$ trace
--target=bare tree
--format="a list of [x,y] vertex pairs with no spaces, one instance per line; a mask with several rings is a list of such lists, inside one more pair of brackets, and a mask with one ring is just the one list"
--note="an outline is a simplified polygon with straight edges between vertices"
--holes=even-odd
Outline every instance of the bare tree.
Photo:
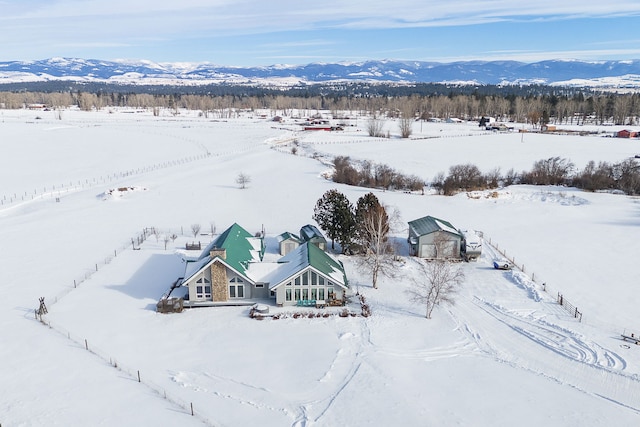
[[197,223],[195,223],[191,225],[191,230],[194,236],[194,239],[200,233],[201,229],[201,225]]
[[251,180],[250,176],[246,175],[247,174],[241,172],[237,177],[236,179],[236,183],[240,186],[241,189],[245,189],[247,185],[251,182]]
[[212,236],[215,235],[216,231],[216,225],[214,221],[210,221],[210,232]]
[[164,234],[163,236],[164,248],[166,251],[168,243],[171,239],[171,236],[168,234]]
[[396,272],[395,257],[394,259],[395,248],[389,238],[389,233],[392,225],[399,216],[398,211],[393,211],[391,220],[384,206],[378,204],[370,207],[360,214],[358,220],[358,242],[362,255],[357,259],[357,263],[360,269],[367,273],[371,274],[373,288],[378,289],[378,278],[381,274],[387,277],[394,277]]
[[383,130],[384,122],[378,118],[374,114],[367,123],[367,132],[369,136],[376,137],[383,137],[384,135]]
[[415,120],[414,113],[410,108],[404,108],[401,113],[401,116],[398,123],[400,132],[402,138],[409,138],[413,132],[412,128],[414,120]]
[[412,301],[425,306],[425,318],[431,319],[432,312],[436,305],[443,304],[453,304],[455,300],[455,296],[459,288],[465,277],[461,267],[456,267],[450,262],[443,260],[438,260],[427,262],[417,260],[419,266],[417,274],[413,280],[413,286],[406,291]]

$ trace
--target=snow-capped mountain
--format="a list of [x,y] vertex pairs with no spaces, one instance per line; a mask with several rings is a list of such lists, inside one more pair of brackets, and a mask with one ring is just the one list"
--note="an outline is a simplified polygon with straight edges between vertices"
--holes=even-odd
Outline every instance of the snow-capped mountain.
[[159,63],[148,61],[103,60],[64,58],[52,58],[43,60],[0,62],[0,83],[53,81],[57,80],[135,84],[176,84],[191,85],[214,84],[260,84],[287,85],[297,83],[324,83],[334,81],[357,81],[411,83],[450,83],[483,85],[532,84],[604,87],[640,87],[640,60],[606,61],[552,60],[531,63],[508,61],[471,61],[447,63],[412,61],[395,61],[389,60],[346,63],[312,63],[304,65],[278,65],[259,67],[240,67],[222,66],[209,63]]

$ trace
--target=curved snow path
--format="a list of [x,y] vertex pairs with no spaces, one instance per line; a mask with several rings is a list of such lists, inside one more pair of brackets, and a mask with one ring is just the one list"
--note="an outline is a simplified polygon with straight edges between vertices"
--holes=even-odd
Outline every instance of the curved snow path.
[[[567,384],[583,392],[604,398],[640,413],[640,376],[623,372],[627,365],[623,357],[592,342],[581,335],[561,327],[530,316],[524,317],[497,305],[489,303],[477,297],[461,297],[449,311],[459,325],[459,329],[470,341],[475,343],[479,351],[501,362],[507,363],[514,367],[530,371],[562,384]],[[530,354],[540,354],[540,347],[548,350],[545,358],[531,358]]]

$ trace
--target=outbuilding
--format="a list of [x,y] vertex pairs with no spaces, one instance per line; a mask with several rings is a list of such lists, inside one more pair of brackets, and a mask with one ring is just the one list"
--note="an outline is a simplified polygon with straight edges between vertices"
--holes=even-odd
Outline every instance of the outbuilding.
[[638,136],[638,132],[625,129],[623,130],[621,130],[616,133],[616,137],[621,138],[634,138]]
[[313,244],[323,251],[326,250],[327,244],[326,239],[319,229],[313,225],[308,224],[300,228],[300,237],[303,242],[309,242]]
[[408,240],[411,255],[427,259],[461,259],[461,244],[463,237],[459,231],[449,222],[441,219],[430,216],[426,216],[409,222],[409,231]]
[[296,235],[289,232],[285,232],[277,236],[277,240],[279,244],[279,251],[280,255],[284,256],[296,249],[301,243],[301,239]]

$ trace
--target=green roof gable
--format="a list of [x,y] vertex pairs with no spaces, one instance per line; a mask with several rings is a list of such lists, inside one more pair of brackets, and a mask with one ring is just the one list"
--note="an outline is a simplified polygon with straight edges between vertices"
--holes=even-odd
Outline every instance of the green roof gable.
[[263,238],[255,237],[236,223],[222,233],[204,249],[199,259],[201,260],[210,256],[210,252],[215,249],[225,249],[226,253],[226,263],[240,273],[244,275],[248,267],[249,262],[256,261],[261,261],[265,250]]
[[430,216],[426,216],[409,222],[410,233],[414,234],[416,237],[426,235],[438,231],[445,231],[456,235],[460,235],[459,231],[449,222],[441,219]]

